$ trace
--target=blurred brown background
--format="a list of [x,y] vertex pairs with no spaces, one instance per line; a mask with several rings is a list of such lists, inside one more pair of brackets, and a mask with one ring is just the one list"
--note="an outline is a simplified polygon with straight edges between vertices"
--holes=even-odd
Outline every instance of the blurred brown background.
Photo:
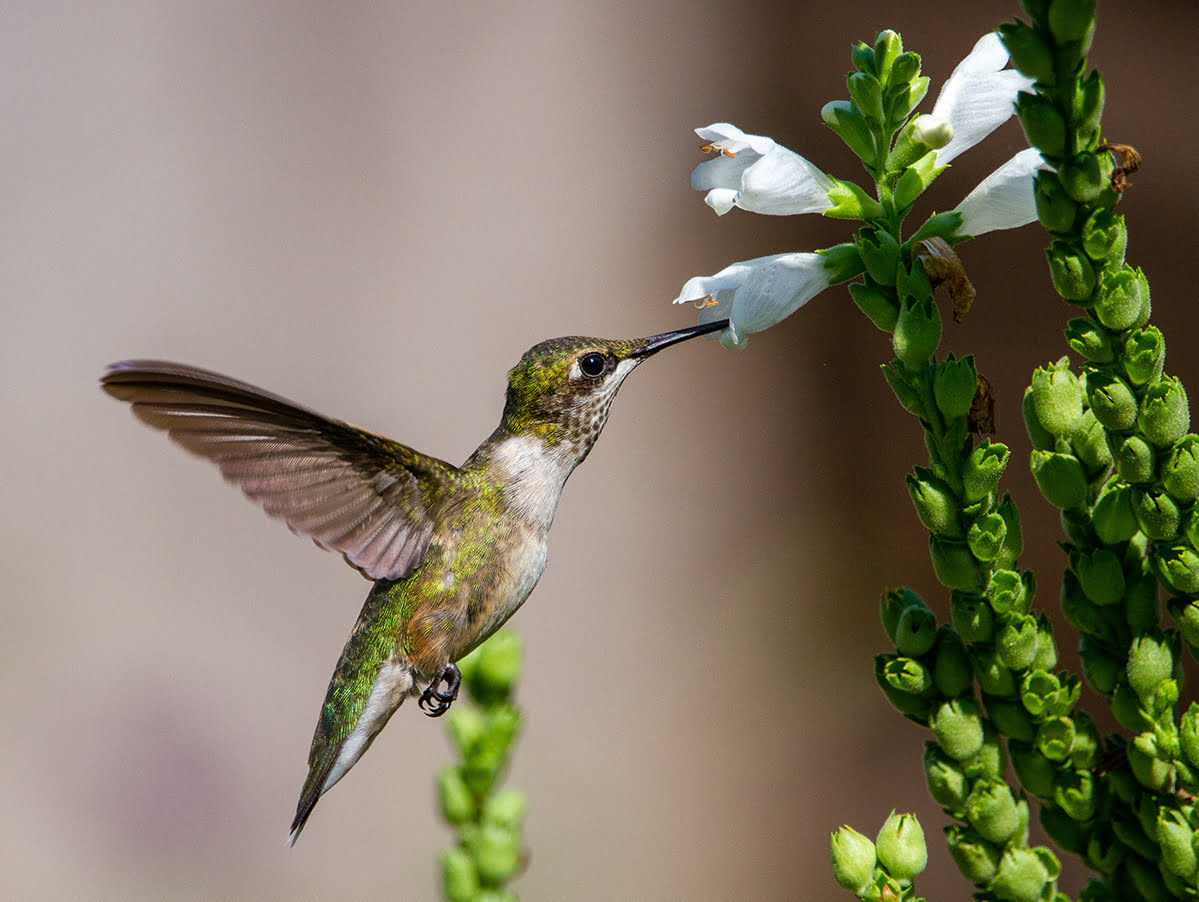
[[[297,540],[95,388],[104,364],[135,355],[178,359],[226,371],[457,462],[498,422],[506,369],[535,341],[560,334],[646,335],[691,323],[693,311],[667,306],[684,280],[743,258],[843,241],[847,225],[815,218],[715,217],[687,182],[700,156],[692,128],[722,119],[775,138],[843,177],[861,175],[817,114],[843,91],[850,43],[892,26],[923,56],[935,91],[978,36],[1017,12],[1016,3],[837,3],[757,2],[558,4],[116,2],[107,4],[8,2],[0,12],[2,354],[5,413],[0,691],[3,704],[0,894],[2,898],[435,898],[435,854],[450,838],[433,812],[432,776],[449,755],[442,728],[406,706],[350,777],[325,799],[296,850],[283,848],[324,686],[368,586],[337,559]],[[699,342],[656,359],[626,384],[603,441],[564,493],[547,574],[514,624],[528,644],[521,700],[529,716],[510,783],[529,792],[531,868],[516,886],[527,899],[820,899],[837,897],[827,861],[827,833],[844,821],[873,834],[892,807],[920,812],[933,859],[920,889],[932,900],[968,897],[938,835],[944,819],[927,797],[919,765],[923,732],[891,712],[873,683],[870,656],[886,644],[874,610],[883,586],[911,583],[945,614],[901,476],[924,457],[920,436],[877,372],[890,347],[838,288],[736,355]],[[1199,387],[1193,292],[1196,110],[1189,73],[1199,18],[1194,2],[1103,2],[1093,61],[1108,79],[1107,138],[1137,145],[1146,161],[1123,205],[1133,235],[1128,259],[1148,272],[1173,372]],[[1029,479],[1018,401],[1033,367],[1061,355],[1067,309],[1052,295],[1040,257],[1044,236],[1034,226],[962,248],[980,298],[964,326],[947,329],[947,349],[973,352],[997,389],[1001,437],[1014,449],[1007,486],[1020,500],[1042,604],[1056,610],[1059,528]],[[922,210],[947,209],[1023,142],[1013,122],[943,175]]]

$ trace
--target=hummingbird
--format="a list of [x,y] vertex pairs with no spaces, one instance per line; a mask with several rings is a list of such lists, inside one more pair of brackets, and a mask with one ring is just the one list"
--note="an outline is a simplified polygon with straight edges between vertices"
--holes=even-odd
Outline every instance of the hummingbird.
[[509,373],[505,407],[499,426],[459,467],[235,379],[185,364],[148,360],[113,363],[100,380],[105,392],[130,404],[135,415],[189,451],[214,462],[227,480],[298,534],[337,553],[373,583],[333,673],[315,728],[304,781],[287,844],[294,845],[319,799],[352,769],[406,697],[419,695],[418,707],[431,717],[443,714],[456,699],[462,678],[455,664],[503,625],[528,598],[546,566],[548,536],[566,479],[590,452],[604,426],[619,386],[635,367],[665,347],[727,327],[725,319],[637,340],[560,337],[532,346]]

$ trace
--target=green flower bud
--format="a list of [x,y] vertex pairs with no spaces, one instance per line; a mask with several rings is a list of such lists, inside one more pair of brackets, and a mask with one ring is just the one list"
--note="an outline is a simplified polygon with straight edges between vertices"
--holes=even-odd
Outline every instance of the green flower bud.
[[1119,265],[1123,262],[1127,241],[1127,232],[1123,216],[1117,215],[1111,210],[1099,208],[1093,212],[1083,227],[1082,238],[1084,250],[1091,259],[1097,262]]
[[996,512],[1005,520],[1005,536],[1002,548],[994,561],[995,565],[1005,569],[1014,567],[1023,549],[1023,539],[1018,510],[1010,496],[1005,493],[996,508]]
[[474,798],[467,786],[458,767],[444,767],[438,774],[438,792],[442,815],[451,824],[457,826],[469,821],[474,817],[476,809]]
[[968,881],[980,885],[989,885],[997,872],[1001,850],[985,840],[974,831],[955,825],[945,829],[949,850],[958,868]]
[[1150,570],[1130,580],[1126,589],[1123,604],[1125,619],[1132,633],[1136,634],[1147,633],[1156,628],[1161,616],[1158,581]]
[[1072,571],[1067,571],[1064,576],[1061,594],[1061,606],[1063,614],[1069,622],[1083,634],[1107,638],[1111,632],[1111,627],[1101,608],[1088,599],[1082,589],[1078,579]]
[[938,692],[945,697],[952,698],[968,693],[973,684],[973,673],[961,638],[952,627],[942,626],[937,633],[936,655],[933,670],[934,683]]
[[1031,467],[1034,478],[1043,495],[1049,503],[1059,508],[1065,509],[1082,507],[1086,501],[1087,485],[1081,464],[1076,457],[1064,454],[1041,451],[1032,451],[1031,456]]
[[1044,96],[1022,92],[1017,95],[1015,105],[1017,115],[1030,145],[1041,151],[1046,158],[1059,158],[1064,155],[1066,148],[1066,122],[1051,100]]
[[1060,873],[1060,865],[1052,852],[1042,847],[1034,849],[1021,848],[1013,846],[1007,849],[1000,860],[996,875],[989,888],[996,898],[1010,902],[1038,902],[1049,897],[1045,892]]
[[[1088,840],[1084,859],[1087,866],[1101,873],[1112,873],[1125,857],[1127,850],[1125,844],[1114,836],[1114,832],[1101,827],[1092,833]],[[1095,879],[1083,889],[1078,902],[1122,902],[1119,896],[1103,881]]]
[[1120,681],[1112,695],[1111,702],[1112,713],[1120,724],[1132,731],[1140,731],[1150,729],[1153,724],[1142,708],[1139,698],[1125,681]]
[[1100,606],[1117,604],[1122,598],[1125,590],[1125,581],[1122,564],[1113,552],[1104,548],[1100,548],[1090,553],[1077,552],[1071,555],[1071,566],[1077,576],[1083,591],[1091,601]]
[[1137,424],[1145,438],[1152,444],[1160,448],[1166,448],[1181,440],[1189,428],[1190,419],[1186,393],[1180,381],[1173,377],[1163,377],[1160,381],[1146,389],[1137,417]]
[[1072,449],[1083,465],[1087,474],[1096,474],[1105,473],[1112,462],[1112,454],[1108,447],[1107,434],[1089,408],[1083,415],[1077,428],[1070,438]]
[[1165,346],[1163,334],[1155,327],[1150,326],[1141,330],[1131,332],[1125,340],[1124,348],[1125,356],[1122,363],[1126,375],[1132,385],[1139,387],[1159,378],[1163,369],[1165,353]]
[[1010,697],[1016,693],[1016,679],[1011,670],[1002,660],[997,649],[977,647],[972,650],[971,662],[980,690],[988,696]]
[[1092,831],[1075,821],[1058,806],[1051,804],[1047,804],[1040,807],[1040,819],[1045,831],[1052,841],[1064,850],[1081,856],[1086,850]]
[[1013,617],[1003,626],[998,636],[997,651],[1001,661],[1012,670],[1022,670],[1028,667],[1036,656],[1037,646],[1037,624],[1035,619],[1026,615]]
[[974,503],[982,500],[996,493],[998,483],[1008,463],[1010,452],[1005,445],[985,440],[973,449],[964,466],[962,477],[965,502]]
[[466,658],[467,664],[462,670],[462,676],[473,696],[484,701],[506,699],[519,677],[522,664],[522,644],[518,635],[510,631],[502,631],[492,637]]
[[1122,268],[1113,272],[1105,272],[1102,276],[1094,306],[1095,315],[1103,325],[1114,331],[1121,331],[1131,328],[1138,320],[1145,302],[1142,283],[1135,269],[1125,264]]
[[481,818],[483,822],[504,826],[514,830],[518,828],[523,821],[527,812],[528,804],[527,796],[519,790],[513,789],[506,789],[491,795],[484,802]]
[[1052,281],[1057,292],[1066,300],[1080,302],[1088,300],[1093,293],[1096,285],[1096,275],[1092,264],[1087,256],[1062,239],[1057,239],[1046,251]]
[[1167,809],[1162,807],[1157,822],[1157,840],[1161,850],[1161,863],[1163,868],[1176,875],[1188,879],[1193,878],[1199,868],[1199,860],[1194,849],[1195,835],[1192,828],[1180,811]]
[[968,533],[967,542],[972,554],[981,561],[992,561],[999,555],[1006,537],[1006,523],[1001,515],[993,513],[982,517],[972,525]]
[[1137,418],[1137,403],[1132,391],[1123,381],[1109,371],[1093,371],[1087,375],[1086,385],[1088,401],[1097,420],[1106,428],[1112,431],[1124,431],[1131,429]]
[[1074,126],[1083,146],[1090,145],[1098,136],[1099,124],[1104,104],[1105,94],[1102,78],[1097,70],[1092,70],[1081,83],[1081,104],[1076,100],[1076,114],[1074,120]]
[[491,824],[484,824],[466,840],[467,850],[473,858],[479,874],[480,882],[487,884],[501,884],[513,878],[521,870],[521,841],[518,833],[505,827]]
[[1053,636],[1052,624],[1042,612],[1037,619],[1038,628],[1037,641],[1037,652],[1030,669],[1050,672],[1057,666],[1058,658],[1056,645]]
[[937,629],[936,618],[926,607],[913,605],[907,608],[901,616],[897,628],[895,642],[899,654],[918,658],[931,650],[936,638]]
[[[907,84],[900,85],[892,84],[885,94],[884,105],[891,128],[899,125],[919,104],[927,92],[930,82],[927,76],[912,77]],[[914,58],[917,62],[915,71],[919,72],[919,57],[915,54],[902,54],[896,63],[896,69],[910,69],[904,63]]]
[[1126,438],[1117,450],[1115,457],[1117,473],[1120,479],[1129,483],[1142,483],[1151,481],[1154,476],[1155,452],[1140,436],[1133,435]]
[[934,377],[934,396],[936,404],[946,418],[952,419],[966,416],[971,409],[977,388],[977,375],[973,355],[968,355],[957,361],[951,353],[947,359],[937,365]]
[[1034,178],[1034,195],[1036,212],[1040,222],[1050,233],[1067,233],[1071,231],[1078,211],[1078,205],[1067,192],[1056,173],[1047,171],[1039,171]]
[[485,721],[483,715],[477,709],[461,706],[457,706],[450,714],[448,723],[451,736],[459,754],[463,757],[467,757],[474,746],[485,730]]
[[1013,764],[1017,775],[1025,791],[1040,799],[1052,798],[1057,771],[1057,766],[1046,758],[1031,744],[1013,740],[1009,744]]
[[864,42],[860,41],[851,48],[851,59],[854,66],[857,71],[872,73],[877,75],[875,54],[872,48]]
[[890,640],[894,643],[896,639],[899,620],[905,610],[911,606],[927,607],[919,595],[907,587],[894,590],[889,590],[880,597],[880,615],[885,630]]
[[954,627],[965,642],[982,643],[989,642],[993,635],[993,614],[989,605],[979,597],[955,591],[951,595],[951,614]]
[[1035,369],[1032,379],[1032,401],[1037,420],[1053,436],[1069,436],[1078,428],[1083,414],[1082,405],[1083,393],[1077,377],[1069,370],[1069,358],[1063,357],[1050,367]]
[[1199,768],[1199,702],[1193,702],[1181,718],[1179,733],[1181,751],[1187,763],[1194,767]]
[[960,762],[977,754],[983,744],[983,728],[981,714],[978,704],[969,699],[955,699],[942,703],[935,711],[930,722],[930,726],[942,749],[951,757]]
[[893,337],[893,348],[896,355],[907,368],[914,370],[924,366],[941,341],[941,317],[936,303],[930,298],[920,299],[906,298],[902,301]]
[[1005,843],[1018,831],[1020,820],[1015,798],[1007,784],[1000,781],[979,780],[966,800],[965,815],[971,827],[984,839],[999,844]]
[[[1002,617],[1007,614],[1028,614],[1032,601],[1032,589],[1015,570],[996,570],[990,577],[990,581],[987,585],[986,597],[994,612]],[[1030,580],[1032,575],[1028,573]]]
[[1099,158],[1094,153],[1081,153],[1063,163],[1059,168],[1058,173],[1062,186],[1069,197],[1081,204],[1090,204],[1096,202],[1107,188],[1107,182]]
[[877,77],[868,73],[856,72],[849,75],[847,79],[847,86],[850,96],[859,109],[868,119],[880,125],[883,123],[882,86]]
[[903,881],[910,881],[923,871],[927,864],[927,852],[923,830],[915,816],[911,814],[898,815],[893,811],[881,829],[876,840],[878,862],[891,877]]
[[1035,718],[1040,719],[1056,704],[1061,688],[1060,682],[1054,674],[1044,671],[1030,671],[1021,682],[1020,693],[1021,701],[1027,711]]
[[1180,634],[1187,643],[1194,648],[1199,646],[1199,602],[1184,598],[1175,598],[1170,601],[1170,612],[1177,622]]
[[872,282],[855,282],[848,285],[851,296],[855,303],[880,330],[889,333],[894,329],[898,317],[899,307],[897,298],[875,286]]
[[822,119],[846,144],[854,154],[864,161],[873,161],[876,155],[876,150],[873,135],[865,116],[848,101],[837,100],[827,103],[821,110]]
[[916,467],[914,475],[905,476],[905,483],[919,519],[930,532],[939,534],[960,535],[960,527],[957,520],[958,501],[948,483],[927,468]]
[[924,417],[926,413],[924,409],[924,403],[917,389],[912,383],[911,378],[900,361],[895,360],[881,367],[882,373],[904,409],[915,416]]
[[1186,595],[1199,595],[1199,554],[1190,546],[1178,544],[1164,547],[1156,547],[1152,553],[1152,561],[1162,580],[1175,592]]
[[1132,508],[1132,492],[1130,487],[1118,485],[1109,488],[1101,494],[1092,511],[1092,520],[1095,531],[1103,543],[1113,545],[1128,541],[1138,532],[1139,526]]
[[918,53],[911,52],[901,52],[895,59],[888,84],[892,89],[904,85],[911,85],[919,76],[921,69],[921,59]]
[[1009,52],[1013,66],[1026,75],[1045,85],[1051,85],[1054,81],[1055,75],[1052,51],[1040,33],[1025,23],[1019,20],[999,26],[999,32]]
[[1075,728],[1072,720],[1066,717],[1053,717],[1042,722],[1038,728],[1035,741],[1038,750],[1047,758],[1052,761],[1064,761],[1069,757],[1072,750],[1075,736]]
[[988,696],[986,700],[988,715],[998,731],[1003,735],[1022,742],[1031,743],[1036,737],[1036,726],[1022,705],[1016,702]]
[[473,859],[463,848],[454,848],[443,851],[441,858],[443,887],[447,898],[451,902],[474,902],[480,890],[478,875]]
[[842,887],[861,897],[873,881],[876,858],[875,846],[871,840],[847,825],[830,835],[830,850],[835,880]]
[[966,591],[978,591],[983,586],[983,572],[979,563],[974,557],[965,543],[930,535],[929,539],[930,553],[935,574],[940,582],[950,588]]
[[934,742],[926,742],[923,761],[926,778],[930,794],[938,804],[953,812],[959,812],[963,809],[970,787],[966,777],[960,765],[946,754]]
[[1154,792],[1162,791],[1170,777],[1171,769],[1169,762],[1158,757],[1157,745],[1152,733],[1145,732],[1138,735],[1126,748],[1129,764],[1135,778],[1141,785]]
[[1153,541],[1166,541],[1176,537],[1182,517],[1178,507],[1168,495],[1151,490],[1139,488],[1133,490],[1132,500],[1134,514],[1137,518],[1140,529]]
[[[923,695],[932,685],[931,675],[923,665],[911,659],[902,659],[890,654],[875,655],[875,673],[876,681],[891,704],[903,715],[923,723],[931,709],[931,702]],[[903,686],[912,686],[916,691],[910,691]]]
[[1032,386],[1026,389],[1023,399],[1022,413],[1027,432],[1034,448],[1038,450],[1049,450],[1055,447],[1055,437],[1045,429],[1037,418],[1035,407]]
[[1062,43],[1084,40],[1094,27],[1095,11],[1095,0],[1052,0],[1049,7],[1048,22],[1050,31],[1057,42]]
[[1178,441],[1161,467],[1162,485],[1173,498],[1182,503],[1189,503],[1199,498],[1199,436],[1188,434]]
[[1110,695],[1114,690],[1123,668],[1119,660],[1104,650],[1099,643],[1087,636],[1083,636],[1080,643],[1079,652],[1084,675],[1089,683],[1096,691],[1105,696]]
[[997,780],[1002,781],[1006,772],[1008,763],[1004,745],[997,730],[990,724],[984,722],[984,741],[979,753],[964,764],[964,769],[969,779],[973,781],[980,779]]
[[1175,664],[1174,654],[1169,642],[1160,633],[1156,635],[1147,635],[1134,638],[1130,647],[1127,666],[1127,673],[1130,686],[1142,701],[1151,698],[1160,684],[1172,676]]
[[902,252],[899,244],[891,234],[883,229],[868,227],[860,230],[855,237],[855,243],[864,266],[870,278],[879,285],[892,288],[896,283],[896,271],[902,259]]
[[1084,770],[1072,770],[1060,773],[1054,787],[1053,800],[1071,819],[1081,822],[1090,821],[1095,815],[1098,802],[1098,791],[1091,774]]
[[903,52],[901,35],[890,29],[883,29],[876,37],[874,48],[875,70],[881,81],[890,84],[894,79],[892,69],[897,57]]
[[1083,770],[1092,770],[1099,760],[1102,744],[1098,729],[1093,719],[1086,712],[1077,711],[1072,714],[1075,727],[1075,737],[1070,757],[1070,762],[1073,767]]
[[1065,331],[1065,336],[1070,347],[1087,360],[1096,363],[1107,363],[1113,361],[1115,356],[1109,332],[1090,319],[1079,317],[1068,321]]

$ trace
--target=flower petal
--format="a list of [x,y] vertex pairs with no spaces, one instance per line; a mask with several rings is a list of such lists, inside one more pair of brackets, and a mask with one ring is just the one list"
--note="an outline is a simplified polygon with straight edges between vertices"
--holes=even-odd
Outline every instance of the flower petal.
[[834,181],[813,164],[767,137],[747,134],[729,123],[718,123],[695,130],[698,135],[710,143],[704,149],[717,152],[717,156],[698,165],[691,175],[692,188],[709,192],[706,201],[720,216],[737,206],[748,211],[771,215],[788,215],[823,212],[833,205],[827,194],[834,186]]
[[701,323],[727,317],[731,323],[721,338],[726,347],[744,348],[749,334],[767,329],[788,317],[829,285],[831,276],[819,253],[798,252],[780,254],[734,263],[712,276],[691,278],[683,287],[674,303],[682,303],[709,298],[717,302],[702,309],[699,319]]
[[949,122],[953,130],[953,139],[937,152],[937,163],[942,166],[979,142],[1013,115],[1016,96],[1022,90],[1032,90],[1033,80],[1015,70],[1003,70],[1008,58],[1008,53],[998,34],[993,32],[984,35],[946,81],[934,105],[931,115]]
[[1049,168],[1036,148],[1027,148],[1017,154],[989,175],[958,205],[957,210],[962,215],[962,222],[956,231],[961,235],[977,236],[993,230],[1015,228],[1037,220],[1034,190],[1034,180],[1037,170]]

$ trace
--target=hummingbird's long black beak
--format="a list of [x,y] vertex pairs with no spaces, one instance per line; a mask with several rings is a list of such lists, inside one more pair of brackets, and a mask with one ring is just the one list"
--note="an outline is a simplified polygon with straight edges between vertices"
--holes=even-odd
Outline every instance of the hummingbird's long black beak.
[[652,336],[644,340],[645,344],[629,353],[630,358],[642,358],[650,356],[667,347],[689,339],[722,330],[728,327],[729,323],[727,319],[720,320],[658,335]]

